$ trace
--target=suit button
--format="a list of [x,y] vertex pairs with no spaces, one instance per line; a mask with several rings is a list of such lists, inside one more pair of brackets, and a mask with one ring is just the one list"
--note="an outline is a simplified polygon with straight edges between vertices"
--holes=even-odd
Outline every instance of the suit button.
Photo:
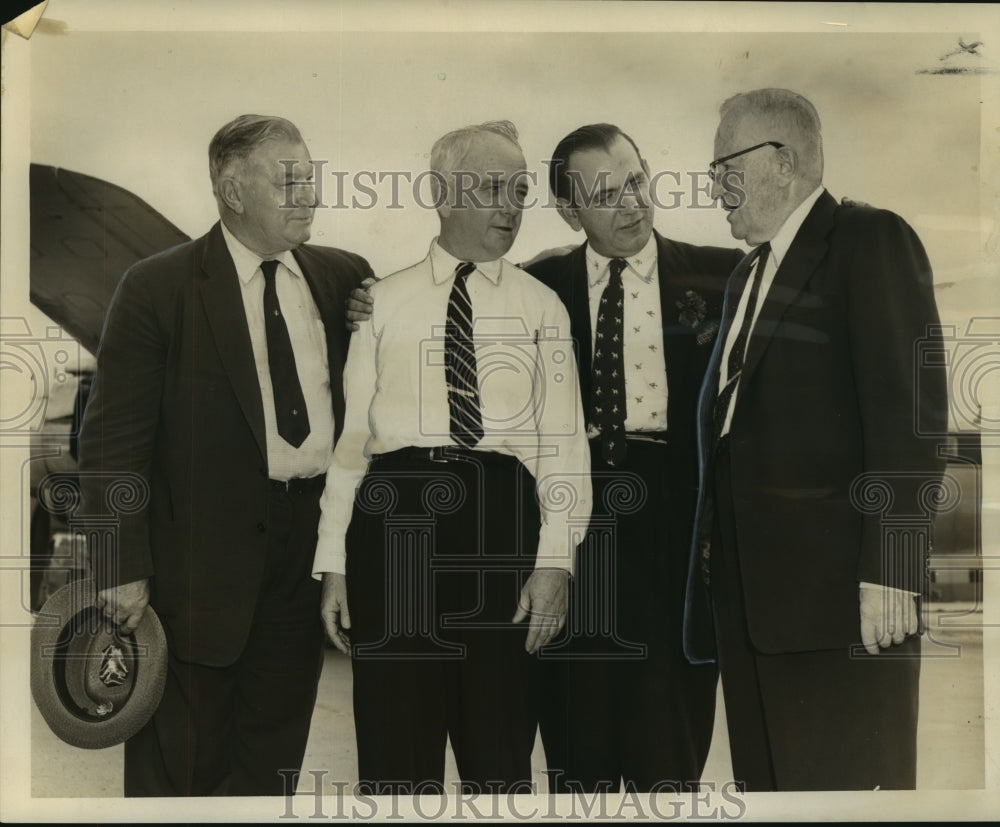
[[260,533],[264,533],[266,529],[266,527],[265,523],[261,522],[259,522],[256,527],[257,529]]

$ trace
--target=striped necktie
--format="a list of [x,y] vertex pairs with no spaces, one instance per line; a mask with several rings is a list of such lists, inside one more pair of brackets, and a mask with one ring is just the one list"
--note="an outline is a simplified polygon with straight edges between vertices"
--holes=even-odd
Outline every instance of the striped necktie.
[[[739,331],[728,356],[727,365],[727,382],[718,395],[713,412],[715,443],[721,437],[724,426],[743,367],[747,342],[755,311],[763,275],[770,252],[770,243],[764,243],[758,248],[755,263],[755,269],[746,308]],[[734,316],[728,327],[735,321],[735,306],[739,303],[735,296],[729,296],[734,306]]]
[[467,287],[467,276],[476,269],[472,262],[463,262],[456,268],[454,282],[448,301],[445,338],[445,368],[450,420],[450,433],[456,443],[465,447],[474,447],[484,436],[477,376],[476,358],[472,333],[472,307]]

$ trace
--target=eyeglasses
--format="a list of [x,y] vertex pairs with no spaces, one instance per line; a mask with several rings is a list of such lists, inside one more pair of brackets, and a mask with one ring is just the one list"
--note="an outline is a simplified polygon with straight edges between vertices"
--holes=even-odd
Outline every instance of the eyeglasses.
[[766,141],[750,147],[722,157],[715,160],[710,163],[708,173],[710,180],[715,181],[716,177],[715,171],[717,167],[735,158],[749,153],[765,146],[772,146],[778,149],[784,148],[787,145],[774,141]]

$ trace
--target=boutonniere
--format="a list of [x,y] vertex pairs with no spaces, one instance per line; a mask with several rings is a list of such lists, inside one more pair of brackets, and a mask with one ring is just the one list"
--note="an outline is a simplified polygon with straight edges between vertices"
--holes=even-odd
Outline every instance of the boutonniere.
[[685,293],[683,299],[679,300],[675,302],[677,308],[681,311],[678,317],[678,321],[682,324],[690,327],[695,328],[704,320],[707,310],[706,302],[702,297],[693,290],[688,289]]
[[705,317],[707,313],[707,305],[704,299],[695,291],[690,289],[685,291],[683,298],[674,303],[680,311],[678,318],[680,324],[690,327],[696,331],[696,341],[698,345],[703,345],[711,341],[719,325],[714,321],[704,324]]

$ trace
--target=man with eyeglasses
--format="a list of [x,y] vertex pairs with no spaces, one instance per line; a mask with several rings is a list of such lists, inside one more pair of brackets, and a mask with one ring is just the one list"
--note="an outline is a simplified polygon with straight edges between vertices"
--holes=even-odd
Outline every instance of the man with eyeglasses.
[[[763,89],[735,96],[723,103],[712,165],[713,197],[721,201],[733,236],[756,247],[735,272],[726,293],[722,327],[702,390],[698,420],[702,476],[685,617],[685,648],[693,661],[717,660],[721,669],[734,773],[749,791],[914,788],[920,644],[917,599],[923,588],[926,542],[918,528],[928,517],[923,500],[944,469],[933,441],[919,438],[916,422],[939,434],[947,422],[944,368],[915,364],[916,343],[934,333],[938,320],[930,265],[918,238],[901,217],[847,200],[839,204],[822,186],[823,157],[819,118],[810,101],[786,89]],[[897,521],[892,535],[882,524],[884,514]],[[877,500],[884,494],[891,502],[884,511]]]

